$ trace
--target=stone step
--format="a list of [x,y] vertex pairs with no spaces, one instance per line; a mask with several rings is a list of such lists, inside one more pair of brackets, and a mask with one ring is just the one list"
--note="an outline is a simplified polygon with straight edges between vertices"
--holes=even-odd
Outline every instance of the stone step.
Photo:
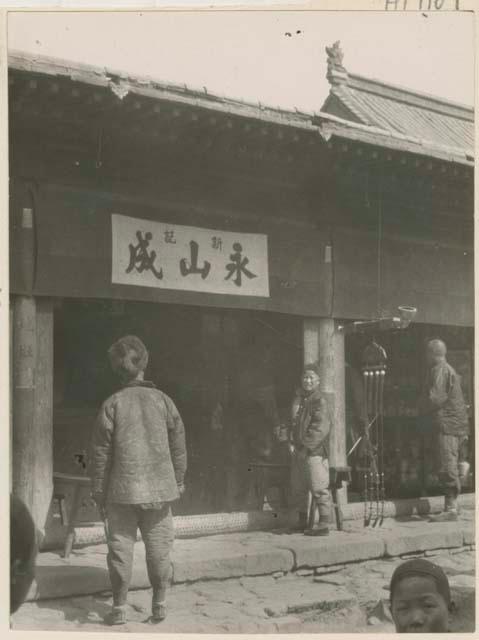
[[[177,584],[248,576],[269,575],[280,572],[289,573],[304,568],[326,568],[336,565],[415,553],[422,553],[428,550],[456,548],[471,544],[474,539],[472,523],[464,522],[434,524],[422,522],[390,523],[380,530],[369,531],[359,526],[343,531],[332,531],[328,538],[317,538],[305,536],[300,533],[270,532],[252,532],[240,534],[227,534],[187,540],[177,540],[172,556],[173,568],[173,582]],[[74,550],[69,559],[63,559],[57,554],[49,552],[39,554],[36,572],[36,580],[28,596],[29,601],[98,593],[111,590],[106,564],[107,545],[95,545]],[[132,589],[144,589],[150,587],[146,571],[144,545],[140,542],[135,547],[135,560],[131,585]]]
[[[177,538],[185,538],[251,531],[266,531],[291,526],[296,522],[296,515],[288,511],[256,511],[252,512],[242,512],[207,514],[188,516],[174,516],[175,534]],[[444,504],[444,497],[440,496],[422,498],[400,499],[393,501],[386,501],[384,505],[384,518],[394,518],[427,515],[440,512]],[[75,546],[98,544],[105,543],[104,525],[100,522],[93,526],[80,526],[76,528]],[[56,527],[48,534],[48,539],[45,543],[45,550],[59,550],[63,548],[66,532],[66,527]],[[350,503],[343,506],[343,515],[344,521],[361,521],[364,516],[364,503]],[[475,493],[460,495],[459,500],[461,508],[472,512],[475,506]]]

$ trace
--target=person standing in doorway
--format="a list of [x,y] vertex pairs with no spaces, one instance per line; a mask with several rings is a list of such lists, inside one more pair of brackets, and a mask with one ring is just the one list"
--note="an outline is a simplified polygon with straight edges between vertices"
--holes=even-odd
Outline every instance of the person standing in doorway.
[[442,340],[435,339],[428,342],[426,354],[428,370],[420,404],[420,412],[431,420],[437,455],[438,476],[445,492],[445,502],[444,511],[437,515],[430,517],[430,521],[437,522],[457,520],[458,514],[457,502],[461,487],[459,468],[463,449],[467,440],[469,429],[467,410],[462,391],[459,376],[446,359],[447,350],[446,345]]
[[[331,428],[331,414],[326,395],[320,391],[320,381],[319,370],[316,364],[311,364],[304,367],[301,382],[301,386],[294,399],[292,407],[291,454],[291,496],[293,504],[299,513],[299,525],[306,535],[327,535],[329,531],[329,523],[331,507],[329,488],[329,436]],[[308,495],[309,491],[319,511],[319,524],[308,529]]]
[[126,336],[117,341],[108,351],[111,366],[122,384],[122,388],[105,401],[99,413],[92,438],[91,461],[92,495],[105,519],[108,547],[107,561],[113,593],[113,607],[105,622],[109,624],[124,624],[127,620],[127,595],[132,572],[133,552],[139,527],[145,546],[148,575],[153,590],[151,623],[161,622],[166,616],[165,596],[171,577],[170,555],[174,536],[171,503],[182,496],[187,462],[184,426],[178,411],[172,400],[144,378],[144,371],[148,362],[148,351],[137,336]]

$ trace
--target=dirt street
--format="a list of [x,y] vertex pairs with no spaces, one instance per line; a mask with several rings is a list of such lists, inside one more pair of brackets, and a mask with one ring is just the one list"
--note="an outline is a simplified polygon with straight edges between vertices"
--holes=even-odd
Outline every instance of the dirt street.
[[[129,595],[129,623],[121,627],[104,626],[103,618],[112,604],[109,594],[43,601],[25,604],[12,619],[12,628],[18,630],[168,632],[248,633],[289,632],[366,632],[370,633],[393,631],[388,606],[388,585],[393,570],[403,560],[399,557],[388,560],[375,560],[326,569],[302,570],[288,574],[278,573],[272,576],[207,581],[175,586],[171,589],[168,600],[168,617],[161,625],[151,625],[146,622],[149,615],[151,592],[147,590],[132,591]],[[470,632],[474,630],[474,551],[458,549],[451,551],[428,552],[428,558],[442,566],[449,577],[456,606],[452,630],[459,632]]]

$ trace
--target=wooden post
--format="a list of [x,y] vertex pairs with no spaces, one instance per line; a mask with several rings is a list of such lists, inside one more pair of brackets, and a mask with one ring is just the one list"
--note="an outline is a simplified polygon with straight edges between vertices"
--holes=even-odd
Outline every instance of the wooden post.
[[53,427],[52,422],[53,400],[53,310],[50,301],[36,299],[33,295],[35,276],[35,199],[32,185],[20,184],[12,201],[14,223],[15,245],[19,254],[19,278],[21,295],[13,297],[12,324],[12,453],[12,492],[25,502],[31,513],[37,529],[38,543],[42,543],[53,490]]
[[303,349],[304,365],[317,362],[319,357],[319,320],[310,318],[308,318],[303,320]]
[[48,300],[38,299],[36,311],[37,325],[37,355],[35,371],[34,422],[34,438],[35,454],[33,472],[34,482],[33,493],[32,516],[42,537],[45,533],[45,527],[53,493],[53,307],[52,302]]
[[12,492],[25,502],[31,513],[36,526],[39,545],[44,539],[46,522],[53,491],[53,428],[52,421],[53,399],[53,312],[51,304],[47,301],[37,302],[34,297],[18,296],[13,299],[12,390]]
[[24,502],[31,511],[33,506],[34,480],[33,469],[36,453],[35,448],[34,425],[35,374],[37,342],[36,325],[36,303],[34,297],[18,296],[13,300],[13,345],[12,416],[13,420],[12,449],[12,492]]
[[333,337],[334,363],[335,391],[335,418],[334,449],[335,461],[338,466],[347,466],[346,447],[346,422],[345,399],[345,353],[344,334],[336,330]]
[[[336,330],[335,321],[329,318],[319,320],[319,363],[322,391],[330,393],[333,403],[334,423],[330,438],[330,455],[329,462],[331,467],[343,467],[347,465],[346,456],[345,394],[345,367],[344,344],[344,335]],[[345,486],[339,493],[339,497],[342,503],[347,502]]]

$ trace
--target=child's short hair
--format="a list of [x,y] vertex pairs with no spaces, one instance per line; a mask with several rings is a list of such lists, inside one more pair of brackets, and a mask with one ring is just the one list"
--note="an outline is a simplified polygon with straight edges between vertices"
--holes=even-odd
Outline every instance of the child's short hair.
[[110,363],[114,372],[123,380],[128,381],[133,380],[139,373],[145,369],[148,363],[148,352],[142,341],[137,336],[129,335],[121,338],[111,346],[108,352]]
[[416,558],[405,562],[397,567],[392,576],[390,584],[390,601],[393,602],[394,593],[394,589],[401,580],[407,577],[418,576],[426,576],[432,578],[435,582],[438,593],[443,597],[448,607],[451,605],[451,594],[448,579],[442,568],[429,561],[420,558]]

